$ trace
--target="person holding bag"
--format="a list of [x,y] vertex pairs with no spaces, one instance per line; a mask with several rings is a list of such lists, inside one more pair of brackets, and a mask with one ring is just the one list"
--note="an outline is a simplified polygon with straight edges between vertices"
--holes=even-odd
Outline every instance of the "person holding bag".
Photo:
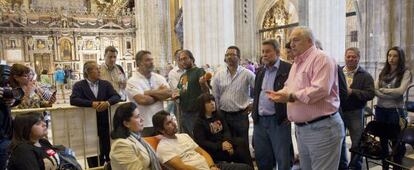
[[[397,46],[394,46],[387,51],[387,57],[384,68],[383,68],[375,85],[375,93],[377,97],[377,104],[375,108],[375,117],[376,121],[382,122],[390,124],[399,124],[401,117],[405,118],[406,116],[403,109],[404,108],[403,95],[411,81],[411,75],[410,71],[406,68],[405,63],[405,55],[403,49]],[[395,146],[396,142],[393,141],[393,148],[397,148],[397,152],[394,156],[394,161],[401,162],[405,152],[405,147],[401,145],[402,146]],[[383,154],[389,154],[388,147],[388,139],[381,139],[381,145],[383,149]],[[383,169],[388,169],[388,165],[384,160],[383,165]]]

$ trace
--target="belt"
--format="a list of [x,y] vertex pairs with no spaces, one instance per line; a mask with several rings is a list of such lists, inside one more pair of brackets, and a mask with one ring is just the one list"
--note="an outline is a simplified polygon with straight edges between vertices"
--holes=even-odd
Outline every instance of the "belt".
[[332,113],[332,114],[319,117],[310,121],[303,122],[299,123],[295,123],[295,125],[299,126],[303,126],[307,125],[323,120],[331,117],[335,115],[337,112],[336,112]]
[[220,110],[224,113],[231,114],[238,114],[238,113],[246,111],[247,108],[243,109],[238,111],[230,112],[222,110]]

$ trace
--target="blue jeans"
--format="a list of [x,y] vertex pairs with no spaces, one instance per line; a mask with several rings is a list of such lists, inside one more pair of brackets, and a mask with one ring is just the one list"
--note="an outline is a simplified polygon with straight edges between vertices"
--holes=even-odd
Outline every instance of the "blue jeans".
[[331,170],[338,169],[339,162],[340,158],[341,147],[342,141],[345,135],[343,122],[339,114],[336,114],[330,117],[307,125],[301,126],[296,126],[296,131],[298,147],[299,153],[300,165],[301,170]]
[[[358,109],[360,110],[344,111],[341,115],[346,129],[347,128],[348,128],[352,144],[351,143],[351,148],[357,147],[358,144],[364,127],[363,113],[363,109]],[[360,155],[351,153],[351,160],[349,163],[349,167],[355,170],[361,170],[362,164],[362,158]],[[347,150],[345,141],[344,137],[342,144],[341,157],[340,162],[339,169],[348,169]]]
[[197,112],[186,112],[182,111],[181,113],[180,122],[180,128],[181,133],[186,133],[192,137],[193,137],[194,124],[197,118],[199,113]]
[[279,125],[276,116],[259,116],[257,124],[254,125],[253,140],[255,152],[255,157],[258,169],[263,170],[272,170],[276,164],[279,170],[289,170],[291,167],[291,162],[293,154],[291,148],[292,143],[291,134],[291,124],[285,122]]
[[4,170],[6,167],[7,161],[9,157],[8,151],[9,143],[10,145],[10,140],[6,139],[1,139],[0,142],[0,170]]

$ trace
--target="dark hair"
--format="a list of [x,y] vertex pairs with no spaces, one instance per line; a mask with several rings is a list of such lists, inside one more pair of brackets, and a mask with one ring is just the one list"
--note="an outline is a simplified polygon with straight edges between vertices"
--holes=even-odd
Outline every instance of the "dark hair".
[[43,70],[42,70],[41,74],[47,74],[48,72],[49,71],[45,69]]
[[89,71],[91,70],[93,64],[97,65],[98,64],[94,61],[87,61],[86,63],[85,61],[83,68],[84,66],[83,71],[84,78],[88,78]]
[[133,115],[134,110],[137,108],[136,104],[132,103],[133,102],[130,102],[122,104],[116,109],[113,119],[113,129],[111,133],[111,138],[113,139],[122,138],[124,139],[130,136],[130,130],[126,127],[124,126],[123,122],[126,121],[130,121],[130,120]]
[[350,47],[346,49],[345,54],[347,51],[351,51],[355,52],[359,59],[360,57],[360,50],[356,47]]
[[151,54],[151,52],[150,51],[142,50],[138,52],[135,56],[136,65],[138,66],[139,64],[139,62],[140,64],[144,55]]
[[206,109],[205,106],[206,103],[211,101],[215,101],[215,100],[214,96],[208,93],[204,93],[200,95],[197,99],[197,103],[199,108],[198,107],[199,111],[199,117],[201,118],[205,118]]
[[262,45],[271,45],[274,49],[276,51],[280,51],[280,46],[278,42],[274,39],[269,39],[264,41],[263,40]]
[[109,46],[105,48],[104,55],[105,55],[109,52],[113,52],[118,53],[117,49],[113,46]]
[[193,62],[194,63],[195,62],[195,58],[193,56],[192,52],[188,50],[182,50],[181,49],[180,54],[183,53],[185,53]]
[[178,60],[179,58],[179,53],[183,50],[181,49],[177,49],[174,53],[174,60]]
[[12,87],[16,87],[19,86],[19,85],[16,79],[12,78],[15,76],[22,76],[26,74],[29,74],[31,71],[32,70],[28,67],[24,65],[20,64],[13,64],[11,68],[10,69],[10,84]]
[[235,49],[237,53],[238,58],[242,57],[241,56],[241,53],[239,48],[236,46],[230,46],[227,48],[227,50],[231,49]]
[[170,113],[166,111],[162,110],[158,112],[152,117],[153,128],[154,126],[154,131],[157,133],[161,133],[162,130],[164,130],[164,122],[168,115],[169,117],[170,115]]
[[[391,68],[389,63],[388,62],[388,55],[391,50],[393,50],[397,51],[399,57],[397,69],[396,68],[397,73],[397,77],[395,86],[398,87],[400,86],[403,75],[406,70],[405,63],[405,54],[402,48],[398,47],[399,46],[394,46],[388,50],[386,54],[387,54],[384,68],[381,71],[379,77],[379,82],[383,81],[385,76],[391,73]],[[379,83],[379,87],[381,87],[381,84],[383,83]]]
[[30,112],[26,113],[17,115],[13,121],[13,135],[10,147],[10,151],[11,151],[18,145],[22,143],[24,143],[33,144],[33,143],[30,138],[31,134],[31,130],[33,126],[34,125],[38,122],[40,121],[44,121],[44,118],[42,113],[36,112]]

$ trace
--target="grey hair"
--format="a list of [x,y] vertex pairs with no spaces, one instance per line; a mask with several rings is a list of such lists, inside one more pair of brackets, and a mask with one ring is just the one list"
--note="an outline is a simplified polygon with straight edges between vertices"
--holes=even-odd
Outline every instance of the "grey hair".
[[312,31],[309,27],[305,26],[299,26],[295,28],[295,30],[297,29],[301,31],[301,36],[308,38],[312,41],[312,44],[315,44],[315,37]]
[[271,45],[274,49],[274,50],[278,52],[279,50],[280,52],[280,46],[278,42],[279,41],[277,41],[274,39],[268,39],[264,41],[263,40],[262,45]]
[[88,78],[88,74],[89,72],[92,68],[93,64],[97,65],[98,64],[94,61],[86,61],[88,62],[84,63],[83,70],[83,74],[84,78]]

